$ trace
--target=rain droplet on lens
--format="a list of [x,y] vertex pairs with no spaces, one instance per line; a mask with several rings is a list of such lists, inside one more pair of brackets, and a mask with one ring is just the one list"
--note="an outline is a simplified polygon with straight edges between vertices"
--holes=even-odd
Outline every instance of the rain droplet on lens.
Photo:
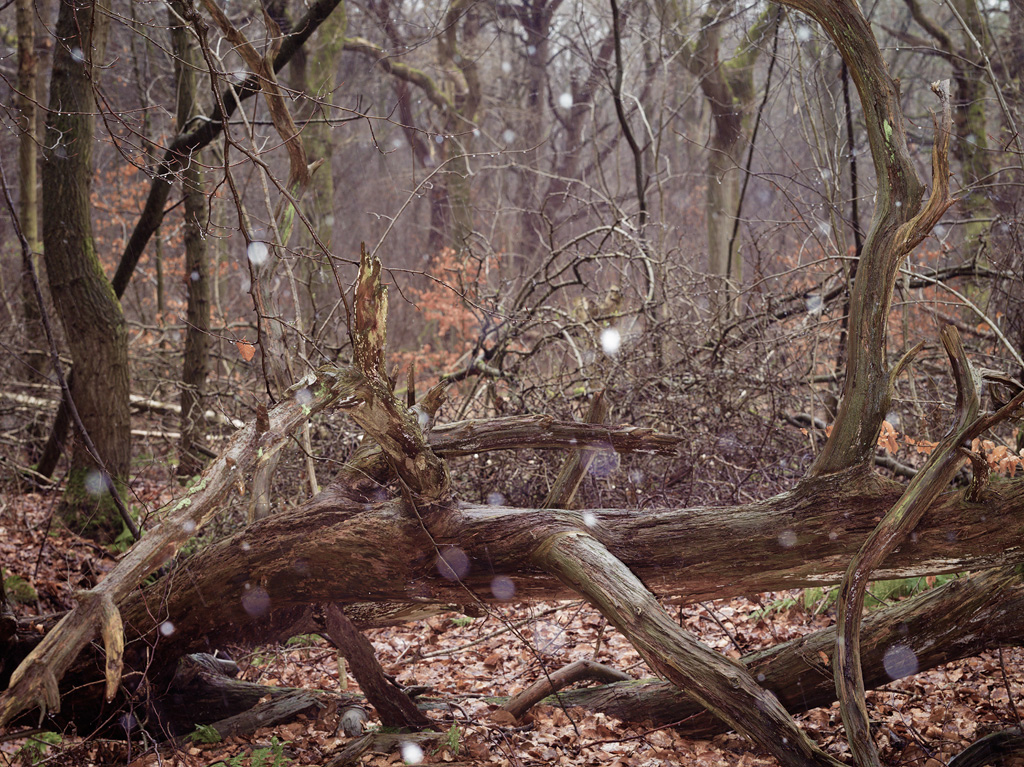
[[250,616],[257,617],[261,616],[267,613],[270,607],[270,598],[268,593],[263,588],[258,587],[249,587],[241,599],[243,608]]
[[175,628],[172,622],[168,621],[165,621],[160,624],[159,629],[160,633],[164,636],[169,636],[175,632]]
[[447,548],[441,552],[437,559],[437,568],[440,574],[445,578],[449,580],[460,580],[468,574],[470,567],[469,559],[465,552],[455,546]]
[[247,254],[250,261],[254,266],[260,266],[266,262],[268,257],[268,248],[266,243],[261,241],[253,241],[248,245]]
[[515,584],[511,579],[505,576],[496,576],[491,583],[491,590],[495,598],[502,600],[508,600],[512,599],[515,593]]
[[887,649],[883,657],[883,666],[890,679],[894,680],[915,674],[918,669],[918,661],[915,653],[907,645],[899,644]]

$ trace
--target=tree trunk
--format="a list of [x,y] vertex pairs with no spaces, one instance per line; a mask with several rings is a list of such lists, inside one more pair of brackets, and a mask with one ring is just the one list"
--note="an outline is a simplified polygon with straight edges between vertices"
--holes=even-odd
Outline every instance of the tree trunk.
[[63,505],[65,518],[71,526],[97,537],[114,536],[120,529],[107,494],[102,473],[117,483],[126,481],[130,459],[129,388],[126,327],[120,304],[105,276],[94,245],[90,215],[91,158],[96,104],[93,90],[94,62],[102,61],[110,11],[99,3],[62,0],[59,7],[53,68],[42,171],[45,258],[51,292],[64,327],[75,370],[71,393],[84,425],[98,451],[98,456],[89,455],[81,439],[76,439],[72,454],[72,466]]
[[26,347],[25,356],[29,381],[35,383],[45,382],[48,366],[47,343],[29,270],[38,266],[37,254],[42,251],[39,235],[39,207],[37,163],[38,123],[36,103],[38,65],[35,50],[35,17],[32,0],[17,0],[16,17],[18,40],[18,92],[16,97],[19,150],[19,218],[22,231],[30,247],[32,264],[23,264],[22,295],[23,316]]
[[739,238],[733,236],[740,196],[741,167],[735,158],[739,148],[739,134],[727,135],[717,127],[707,160],[706,226],[708,239],[708,270],[710,277],[710,309],[722,324],[739,314],[739,293],[742,283],[742,263],[739,246]]
[[[150,239],[158,229],[163,219],[165,206],[172,186],[171,176],[189,162],[189,158],[211,142],[220,132],[241,101],[252,96],[259,91],[251,88],[237,89],[233,86],[222,98],[226,114],[221,114],[219,106],[215,107],[208,120],[202,120],[192,131],[176,137],[165,153],[163,160],[154,174],[144,208],[128,240],[111,283],[116,297],[121,298]],[[273,62],[274,71],[278,71],[285,66],[310,37],[338,6],[340,0],[314,0],[292,34],[286,36]],[[62,402],[37,470],[45,476],[51,476],[59,459],[69,423],[66,403]]]
[[[210,313],[209,299],[211,274],[208,261],[203,222],[206,218],[206,200],[203,188],[203,171],[196,156],[183,169],[181,175],[184,194],[185,243],[185,282],[188,294],[186,333],[181,385],[181,417],[178,473],[184,475],[198,474],[204,462],[195,448],[202,444],[205,429],[204,398],[208,368]],[[172,0],[170,24],[172,44],[174,51],[177,88],[177,130],[183,133],[192,117],[199,113],[195,72],[197,57],[189,35],[184,27],[178,24],[175,15],[185,17],[182,0]]]

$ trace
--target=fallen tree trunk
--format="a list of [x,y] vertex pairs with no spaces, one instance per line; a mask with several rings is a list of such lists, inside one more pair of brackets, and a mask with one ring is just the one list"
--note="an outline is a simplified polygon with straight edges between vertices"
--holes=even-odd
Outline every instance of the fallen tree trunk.
[[[680,602],[838,583],[851,554],[900,495],[900,486],[858,471],[813,480],[765,502],[736,507],[638,511],[614,510],[571,511],[519,509],[466,505],[451,509],[429,538],[417,520],[403,511],[401,501],[357,505],[326,492],[305,506],[269,517],[226,540],[202,550],[161,581],[119,603],[130,638],[155,637],[154,615],[164,616],[177,627],[173,635],[159,638],[159,652],[176,657],[251,635],[261,642],[311,603],[395,602],[424,605],[570,598],[576,594],[529,561],[534,550],[546,538],[563,531],[586,530],[628,566],[657,595]],[[1020,480],[992,483],[981,503],[967,503],[956,492],[943,495],[926,515],[918,531],[875,574],[880,579],[979,569],[1024,562],[1024,489]],[[441,555],[465,557],[465,568],[455,580],[437,568]],[[496,578],[503,578],[498,597],[491,591]]]
[[[352,621],[363,626],[410,619],[434,606],[500,601],[510,597],[520,601],[577,596],[554,578],[529,564],[529,556],[545,538],[562,531],[586,529],[658,595],[680,602],[839,582],[849,555],[899,495],[901,487],[860,471],[815,479],[766,502],[737,507],[647,511],[597,510],[586,512],[518,509],[465,505],[452,509],[430,538],[397,500],[374,505],[355,503],[326,491],[305,506],[272,516],[182,562],[152,586],[128,594],[118,602],[128,636],[124,656],[129,667],[147,667],[151,680],[169,679],[178,657],[231,644],[267,642],[318,629],[310,617],[312,605],[330,602],[346,603]],[[964,502],[958,492],[943,495],[928,513],[915,537],[886,561],[877,576],[889,578],[1024,562],[1019,542],[1024,531],[1024,493],[1018,480],[992,484],[980,504]],[[94,677],[96,658],[82,658],[63,688],[73,688]],[[454,560],[456,548],[466,563],[457,580],[437,564]],[[779,695],[787,707],[790,701],[784,688]],[[388,610],[364,609],[374,602]]]

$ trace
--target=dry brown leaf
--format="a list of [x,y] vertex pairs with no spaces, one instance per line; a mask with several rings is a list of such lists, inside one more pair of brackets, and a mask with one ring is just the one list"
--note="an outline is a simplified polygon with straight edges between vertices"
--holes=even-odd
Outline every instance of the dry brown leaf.
[[255,354],[255,346],[249,343],[243,339],[235,342],[237,348],[242,358],[247,362],[252,360]]

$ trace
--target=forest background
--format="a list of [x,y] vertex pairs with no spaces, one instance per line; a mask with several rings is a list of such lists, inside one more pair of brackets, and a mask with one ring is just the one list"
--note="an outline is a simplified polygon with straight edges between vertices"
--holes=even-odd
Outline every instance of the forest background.
[[[752,3],[615,2],[295,3],[80,3],[15,1],[2,10],[5,134],[0,140],[9,213],[3,219],[0,425],[5,497],[46,488],[47,529],[122,550],[196,499],[193,526],[164,553],[134,575],[168,575],[167,557],[272,527],[271,517],[340,501],[450,507],[451,500],[499,509],[653,510],[745,506],[869,464],[879,477],[929,482],[921,513],[945,490],[970,503],[1020,495],[1015,484],[987,492],[985,482],[1015,477],[1024,454],[1019,428],[992,420],[979,430],[974,377],[996,387],[992,410],[1011,415],[1024,365],[1021,242],[1022,7],[1016,2]],[[771,579],[723,573],[729,546],[685,589],[683,567],[641,581],[675,602],[839,582],[847,560],[804,537],[805,518],[766,532],[774,548],[836,558],[825,575],[789,562]],[[1011,528],[968,551],[931,550],[882,574],[936,576],[1016,563]],[[515,585],[528,568],[559,569],[535,552],[488,585],[484,603],[567,594]],[[449,529],[450,544],[435,544],[438,576],[461,586],[477,557]],[[256,434],[239,479],[221,481],[245,428]],[[832,12],[864,22],[862,41],[839,40]],[[4,561],[5,584],[32,587],[25,563]],[[332,367],[351,360],[371,384],[369,396]],[[444,588],[423,599],[450,609],[478,609]],[[740,515],[718,538],[753,540]],[[886,217],[910,228],[890,247]],[[1006,637],[974,649],[1014,642],[1015,620],[1005,617]],[[871,764],[870,745],[851,747],[857,763]],[[368,627],[412,614],[362,617]],[[600,527],[604,518],[585,510],[583,528]],[[966,443],[944,444],[952,421]],[[785,763],[767,739],[738,728]],[[959,463],[928,475],[947,453]]]

